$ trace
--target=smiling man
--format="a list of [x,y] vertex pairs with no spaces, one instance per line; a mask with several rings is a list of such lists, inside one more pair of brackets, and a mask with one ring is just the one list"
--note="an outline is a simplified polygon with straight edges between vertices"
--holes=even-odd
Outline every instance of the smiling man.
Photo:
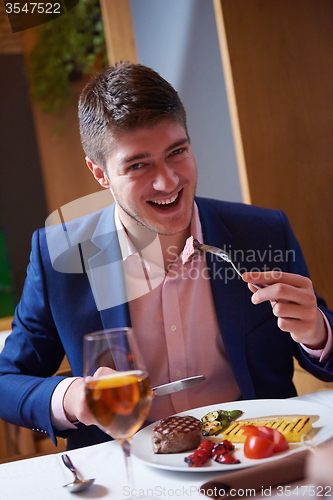
[[[110,439],[94,423],[85,403],[83,375],[83,335],[111,327],[132,326],[146,363],[152,387],[186,377],[204,374],[207,380],[195,388],[154,399],[149,417],[153,421],[191,408],[241,399],[285,398],[297,395],[293,380],[293,358],[297,358],[303,367],[322,380],[333,381],[332,329],[333,313],[315,293],[301,251],[285,215],[279,211],[195,197],[197,170],[187,128],[185,111],[176,91],[156,72],[140,64],[121,63],[100,73],[83,89],[79,103],[80,133],[88,167],[100,185],[112,193],[115,203],[109,207],[68,223],[37,231],[33,236],[31,257],[23,295],[15,314],[13,329],[0,356],[0,417],[17,425],[36,428],[48,433],[56,443],[56,435],[67,437],[69,449]],[[200,241],[229,251],[243,273],[243,281],[227,263],[212,255],[195,254],[190,262],[182,264],[181,254],[187,239],[191,235]],[[54,376],[65,354],[69,361],[74,377]]]
[[183,126],[179,123],[169,118],[164,118],[161,122],[150,127],[146,126],[137,130],[115,134],[115,143],[111,153],[106,160],[106,166],[102,167],[89,157],[86,158],[87,164],[97,181],[104,187],[108,187],[116,201],[120,219],[126,228],[130,231],[138,225],[146,228],[155,233],[162,235],[160,239],[165,255],[172,246],[178,255],[184,247],[184,242],[190,235],[190,223],[192,218],[197,177],[196,165],[189,139]]

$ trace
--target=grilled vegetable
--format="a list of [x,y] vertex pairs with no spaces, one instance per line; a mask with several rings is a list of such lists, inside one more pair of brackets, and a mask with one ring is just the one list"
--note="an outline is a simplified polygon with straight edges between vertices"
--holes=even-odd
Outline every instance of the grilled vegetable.
[[191,467],[200,467],[205,464],[208,460],[210,458],[212,449],[214,445],[214,443],[213,442],[209,440],[205,440],[199,445],[194,453],[188,456],[184,459],[187,464]]
[[240,461],[234,458],[231,454],[231,453],[234,449],[234,445],[229,441],[228,440],[224,440],[218,444],[214,446],[211,453],[211,457],[217,462],[223,464],[235,464],[240,463]]
[[222,423],[217,420],[212,420],[214,421],[209,421],[205,422],[202,426],[202,435],[205,436],[211,436],[216,434],[217,433],[222,431],[223,429]]
[[218,420],[220,415],[221,410],[218,410],[210,412],[203,417],[202,418],[201,420],[203,424],[204,423],[210,421]]
[[230,410],[232,411],[224,410],[220,410],[222,411],[224,415],[226,415],[230,422],[231,421],[235,420],[238,418],[243,414],[243,411],[239,410]]
[[295,417],[283,417],[283,416],[272,419],[263,417],[260,419],[251,419],[235,422],[232,423],[229,428],[225,430],[223,437],[235,443],[240,443],[245,442],[246,436],[243,431],[242,427],[247,425],[260,426],[264,426],[279,430],[286,438],[288,442],[302,442],[302,436],[307,435],[312,429],[312,425],[310,417],[300,415]]
[[216,435],[223,431],[229,427],[231,421],[241,416],[243,412],[240,410],[234,410],[230,411],[224,410],[216,410],[206,414],[201,420],[203,424],[202,427],[202,434],[205,436],[209,436]]
[[239,460],[235,459],[231,454],[234,449],[234,445],[227,440],[222,441],[218,444],[214,444],[214,442],[210,440],[204,440],[198,447],[194,453],[188,456],[184,459],[187,464],[191,467],[200,467],[204,465],[208,460],[210,458],[214,459],[216,462],[226,464],[234,464],[239,463]]

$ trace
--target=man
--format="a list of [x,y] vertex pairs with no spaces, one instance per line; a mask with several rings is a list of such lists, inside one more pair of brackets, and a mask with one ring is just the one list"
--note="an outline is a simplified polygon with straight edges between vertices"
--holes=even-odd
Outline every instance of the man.
[[[147,365],[152,386],[188,376],[204,374],[207,380],[195,388],[153,400],[150,421],[190,408],[244,398],[282,398],[297,395],[292,382],[294,355],[309,372],[324,380],[333,380],[332,333],[333,314],[314,292],[302,254],[284,213],[238,204],[195,198],[196,166],[187,130],[185,111],[175,90],[155,72],[144,66],[122,63],[97,75],[82,92],[79,104],[80,133],[88,167],[101,186],[111,191],[116,203],[108,208],[62,225],[50,227],[35,233],[25,287],[13,324],[13,331],[0,357],[0,417],[16,424],[43,430],[55,440],[55,435],[68,436],[68,448],[104,441],[108,437],[97,429],[86,406],[84,394],[82,343],[84,334],[105,328],[133,326]],[[211,255],[195,255],[191,262],[182,265],[181,253],[190,235],[211,245],[227,249],[243,272],[243,281],[235,274],[231,276],[230,265]],[[58,368],[65,353],[73,371],[73,378],[52,377]]]

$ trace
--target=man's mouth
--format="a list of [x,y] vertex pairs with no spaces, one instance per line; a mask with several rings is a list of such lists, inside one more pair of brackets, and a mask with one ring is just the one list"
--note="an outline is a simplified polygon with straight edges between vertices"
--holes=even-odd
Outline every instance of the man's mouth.
[[181,191],[180,191],[168,199],[160,200],[149,200],[148,203],[159,208],[163,209],[167,209],[174,206],[176,204],[179,197],[179,195]]

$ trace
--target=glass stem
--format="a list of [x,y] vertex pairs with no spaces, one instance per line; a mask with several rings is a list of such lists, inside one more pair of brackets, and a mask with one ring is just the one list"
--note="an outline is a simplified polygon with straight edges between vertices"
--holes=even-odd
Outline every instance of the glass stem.
[[120,441],[124,454],[126,471],[127,475],[127,479],[130,487],[133,488],[134,486],[134,482],[132,466],[131,453],[131,443],[130,439],[124,439]]

